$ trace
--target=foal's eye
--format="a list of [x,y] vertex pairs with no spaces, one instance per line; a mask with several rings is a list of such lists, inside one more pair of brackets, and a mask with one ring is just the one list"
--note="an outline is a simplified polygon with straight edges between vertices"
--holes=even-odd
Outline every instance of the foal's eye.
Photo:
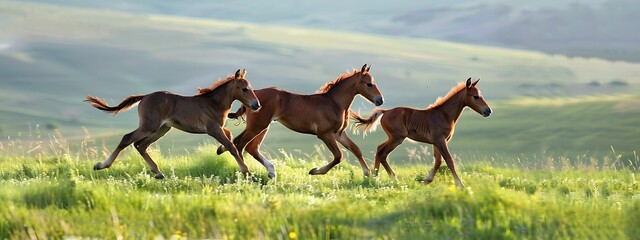
[[374,85],[371,83],[367,83],[368,88],[369,87],[372,87]]
[[244,87],[246,88],[242,88],[241,91],[243,92],[247,92],[248,90],[248,88]]
[[477,96],[473,96],[473,98],[477,100],[478,99],[481,97]]

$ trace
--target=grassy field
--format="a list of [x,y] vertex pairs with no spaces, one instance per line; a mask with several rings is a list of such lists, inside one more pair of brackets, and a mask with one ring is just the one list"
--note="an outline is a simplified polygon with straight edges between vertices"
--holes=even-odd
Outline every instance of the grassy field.
[[439,239],[463,238],[484,239],[548,239],[552,238],[591,239],[633,239],[639,235],[637,224],[640,219],[640,191],[635,168],[615,168],[595,162],[572,166],[561,159],[540,159],[548,165],[524,170],[512,160],[514,167],[499,167],[505,165],[489,158],[460,167],[461,177],[467,188],[463,190],[455,188],[449,170],[443,167],[432,184],[424,185],[416,180],[424,178],[430,165],[429,160],[417,161],[414,165],[397,167],[398,181],[393,181],[383,174],[379,177],[363,177],[358,165],[343,163],[325,176],[310,176],[305,173],[311,168],[325,163],[316,156],[298,159],[285,155],[274,160],[279,175],[277,180],[267,181],[265,170],[249,160],[250,168],[258,182],[249,181],[236,175],[237,166],[229,155],[214,156],[214,145],[204,145],[188,155],[164,156],[157,150],[152,153],[168,179],[153,180],[142,159],[131,149],[127,150],[111,169],[97,172],[91,170],[93,162],[100,154],[94,147],[88,147],[80,151],[71,151],[62,144],[51,141],[55,154],[39,154],[35,151],[20,157],[0,157],[0,239],[15,239],[101,238],[110,239],[182,239],[186,238],[251,239]]
[[[640,129],[639,64],[549,55],[536,52],[350,32],[148,14],[140,14],[9,1],[0,2],[3,29],[0,38],[0,239],[94,238],[117,239],[181,238],[260,239],[443,239],[460,238],[487,239],[633,239],[640,235],[637,224],[640,220],[640,189],[636,179],[640,164]],[[129,94],[168,90],[187,95],[240,68],[247,68],[255,88],[275,86],[302,93],[311,93],[351,67],[369,63],[385,99],[384,109],[403,105],[425,107],[466,77],[481,77],[480,87],[495,113],[487,120],[469,110],[463,114],[450,147],[467,189],[455,189],[449,170],[443,167],[430,186],[420,183],[432,166],[431,146],[406,141],[389,158],[399,177],[395,182],[382,173],[380,177],[364,177],[352,154],[344,152],[347,160],[325,176],[308,176],[309,169],[326,163],[330,155],[315,136],[295,133],[274,122],[261,149],[277,164],[278,180],[268,180],[264,169],[248,156],[247,161],[258,183],[236,176],[237,165],[228,155],[214,156],[218,144],[208,136],[182,133],[174,130],[156,144],[151,152],[168,179],[154,180],[139,154],[129,147],[110,170],[92,171],[94,162],[104,160],[122,136],[136,127],[137,115],[135,109],[111,118],[82,102],[85,95],[96,95],[113,104]],[[366,136],[352,135],[370,163],[376,146],[386,139],[382,129]],[[358,97],[352,107],[366,116],[373,106]],[[237,135],[245,125],[232,120],[226,125]]]

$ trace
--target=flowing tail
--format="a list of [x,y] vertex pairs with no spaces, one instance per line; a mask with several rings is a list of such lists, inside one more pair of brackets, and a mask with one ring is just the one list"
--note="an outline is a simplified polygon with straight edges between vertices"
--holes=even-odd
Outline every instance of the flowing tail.
[[246,108],[243,104],[235,113],[228,113],[227,117],[231,119],[237,119],[242,116],[246,113]]
[[110,106],[102,100],[98,98],[90,96],[87,96],[85,102],[89,102],[92,106],[100,110],[111,113],[115,115],[120,112],[128,110],[145,97],[147,95],[131,95],[124,99],[121,103],[116,106],[112,107]]
[[350,110],[349,114],[352,119],[356,120],[357,123],[355,125],[353,131],[355,134],[361,128],[363,128],[363,135],[367,135],[367,132],[371,132],[375,131],[380,121],[381,116],[387,111],[385,110],[380,108],[375,110],[374,110],[371,116],[370,117],[366,119],[362,117],[358,114]]

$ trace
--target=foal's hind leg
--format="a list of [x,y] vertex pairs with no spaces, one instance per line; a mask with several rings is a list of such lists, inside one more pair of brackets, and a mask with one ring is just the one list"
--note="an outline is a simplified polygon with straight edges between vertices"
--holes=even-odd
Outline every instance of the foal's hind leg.
[[314,168],[310,170],[309,174],[314,175],[320,175],[325,174],[336,165],[339,164],[342,159],[342,154],[336,141],[336,136],[333,132],[328,134],[324,134],[318,136],[325,144],[332,153],[334,158],[331,162],[324,166],[320,168]]
[[131,144],[149,135],[152,131],[140,127],[129,134],[124,135],[122,139],[116,148],[108,158],[103,162],[99,162],[94,165],[94,170],[99,170],[110,167],[118,156],[122,150]]
[[155,173],[155,179],[162,179],[165,177],[159,169],[155,162],[154,162],[146,151],[150,144],[156,141],[165,135],[165,134],[172,128],[164,124],[161,128],[154,132],[150,135],[134,143],[134,145],[145,161],[146,161],[150,168],[151,172]]
[[396,180],[396,176],[392,169],[387,161],[388,155],[398,147],[404,140],[408,136],[408,132],[405,126],[401,124],[393,124],[399,120],[393,117],[386,117],[392,115],[386,115],[381,118],[380,123],[388,139],[385,142],[378,146],[375,156],[374,171],[374,175],[377,176],[379,171],[379,167],[381,163],[390,177]]
[[363,172],[365,176],[369,176],[370,172],[370,170],[366,162],[363,157],[362,153],[359,147],[349,138],[345,132],[343,132],[338,136],[337,141],[354,154],[358,160],[362,168]]
[[259,148],[265,136],[268,131],[268,128],[266,128],[252,140],[249,143],[245,148],[247,152],[251,155],[267,169],[269,178],[273,179],[276,177],[276,173],[274,165],[265,157],[259,152]]
[[397,137],[389,136],[389,139],[382,144],[378,146],[377,151],[375,156],[374,171],[374,175],[377,176],[379,171],[379,167],[381,163],[390,177],[394,179],[397,177],[388,163],[387,160],[388,155],[398,147],[403,141],[405,137]]
[[424,179],[424,183],[428,184],[432,182],[436,173],[440,167],[442,163],[443,159],[442,156],[435,145],[433,145],[434,157],[434,166],[432,170],[428,176]]

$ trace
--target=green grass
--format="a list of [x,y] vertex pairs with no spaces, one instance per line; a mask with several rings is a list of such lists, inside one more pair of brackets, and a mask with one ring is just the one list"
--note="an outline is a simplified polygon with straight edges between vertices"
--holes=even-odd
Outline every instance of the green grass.
[[265,170],[254,161],[248,161],[250,169],[260,181],[255,182],[236,174],[237,166],[229,155],[215,156],[213,145],[205,145],[188,155],[165,156],[156,150],[151,153],[167,177],[163,180],[153,179],[141,157],[129,148],[109,170],[92,171],[95,156],[85,153],[61,150],[58,154],[0,158],[0,238],[18,239],[29,238],[63,238],[67,237],[145,239],[162,237],[166,238],[277,239],[359,239],[364,238],[387,239],[417,239],[468,238],[479,239],[566,238],[631,239],[639,233],[636,224],[640,219],[640,187],[636,181],[637,170],[629,168],[615,170],[597,162],[571,166],[522,169],[499,167],[497,162],[487,159],[466,164],[460,168],[460,175],[467,187],[464,191],[456,188],[449,171],[443,166],[432,185],[425,185],[417,181],[425,177],[430,166],[425,160],[410,166],[397,166],[398,181],[393,181],[383,174],[379,177],[363,177],[357,164],[343,163],[324,176],[308,176],[308,169],[326,163],[316,156],[296,159],[285,153],[273,159],[279,174],[277,180],[267,181]]

